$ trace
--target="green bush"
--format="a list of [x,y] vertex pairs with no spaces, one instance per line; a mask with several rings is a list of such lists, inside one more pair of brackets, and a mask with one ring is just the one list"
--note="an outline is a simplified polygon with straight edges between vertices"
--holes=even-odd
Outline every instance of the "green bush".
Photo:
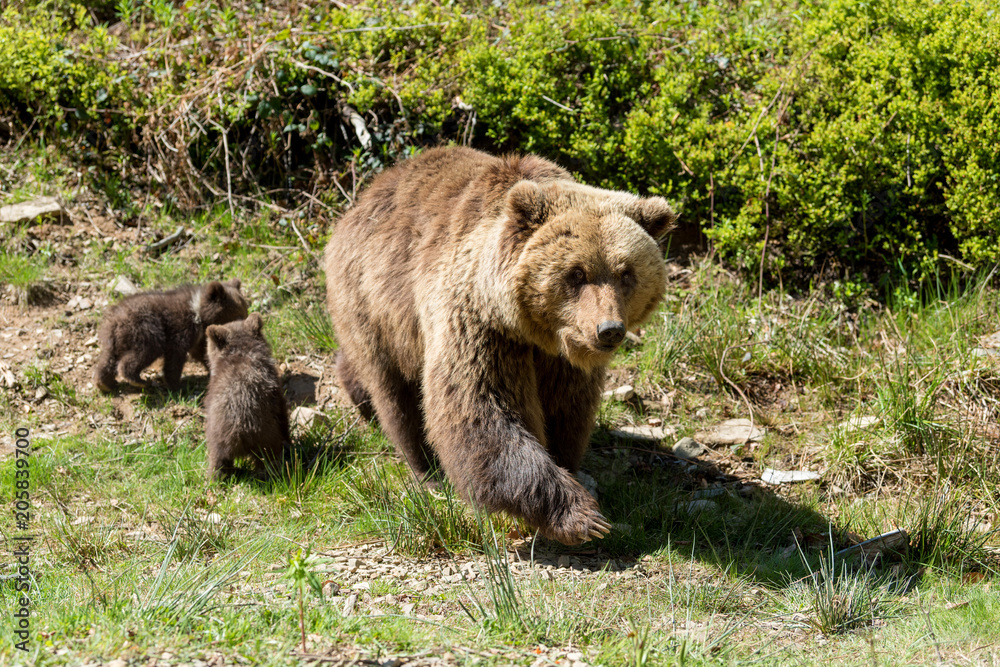
[[93,26],[84,7],[73,6],[66,12],[29,7],[23,14],[12,6],[0,12],[0,111],[24,118],[41,133],[52,132],[67,134],[72,130],[122,131],[130,127],[133,119],[129,105],[133,83],[132,76],[112,57],[117,43],[104,26]]
[[[259,185],[306,189],[351,172],[364,177],[419,147],[452,141],[499,151],[533,151],[559,161],[593,184],[666,196],[679,205],[683,220],[700,225],[722,257],[755,273],[763,256],[766,275],[806,275],[826,266],[861,286],[894,271],[917,277],[935,271],[942,253],[980,266],[1000,259],[1000,17],[991,0],[929,2],[919,0],[768,0],[734,3],[730,0],[488,3],[375,0],[343,9],[316,2],[288,15],[260,5],[201,0],[175,5],[165,0],[118,0],[116,7],[127,26],[122,38],[140,56],[109,61],[117,41],[82,11],[71,21],[43,7],[30,17],[7,9],[0,24],[0,114],[13,108],[34,115],[38,128],[65,127],[66,108],[80,109],[87,120],[99,116],[98,105],[118,109],[139,131],[116,135],[113,150],[158,164],[163,188],[218,197],[223,179],[248,192]],[[364,122],[372,143],[364,147],[350,119],[353,110]]]

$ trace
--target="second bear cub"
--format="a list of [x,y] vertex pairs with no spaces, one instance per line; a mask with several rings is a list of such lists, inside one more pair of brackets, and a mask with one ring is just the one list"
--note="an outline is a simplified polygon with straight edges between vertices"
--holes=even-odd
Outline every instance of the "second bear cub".
[[162,356],[164,381],[171,390],[178,389],[183,368],[189,352],[194,360],[205,362],[204,331],[208,325],[222,324],[247,317],[247,302],[241,293],[239,279],[225,282],[212,282],[202,286],[187,285],[168,291],[150,291],[127,297],[113,307],[105,314],[98,331],[101,353],[94,371],[94,383],[102,392],[109,392],[116,385],[116,371],[128,384],[144,388],[147,383],[140,378],[141,371]]
[[279,459],[282,450],[290,446],[288,413],[280,379],[272,357],[270,347],[262,334],[263,323],[260,314],[254,313],[242,321],[208,327],[207,332],[210,378],[206,401],[206,435],[209,477],[232,471],[234,458],[248,457],[253,459],[258,474],[264,473],[264,462]]

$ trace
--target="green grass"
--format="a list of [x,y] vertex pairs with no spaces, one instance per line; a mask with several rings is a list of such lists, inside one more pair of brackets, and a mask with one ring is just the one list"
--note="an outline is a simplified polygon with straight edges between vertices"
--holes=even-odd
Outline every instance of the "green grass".
[[[76,426],[69,434],[35,438],[32,466],[35,542],[32,653],[25,657],[0,641],[0,663],[49,665],[125,660],[183,665],[217,655],[261,665],[299,665],[303,623],[309,652],[363,651],[370,660],[451,653],[450,664],[530,665],[554,650],[556,660],[577,652],[590,665],[750,664],[973,663],[1000,659],[997,596],[1000,505],[997,435],[1000,365],[994,357],[973,355],[981,336],[1000,330],[1000,293],[995,276],[896,290],[886,306],[866,301],[849,309],[820,287],[804,295],[757,289],[710,264],[692,264],[692,274],[671,286],[667,301],[645,328],[641,344],[616,356],[613,380],[635,385],[640,401],[603,404],[584,469],[597,480],[601,509],[615,527],[605,540],[576,549],[518,538],[519,523],[505,516],[480,517],[458,498],[448,483],[430,489],[412,479],[379,429],[337,403],[325,405],[330,423],[293,431],[294,449],[261,481],[246,473],[212,484],[205,477],[203,382],[192,381],[176,394],[153,390],[132,399],[92,394],[40,344],[37,359],[16,367],[18,389],[0,389],[0,437],[23,425],[40,437],[45,422],[66,418]],[[44,278],[58,287],[89,280],[104,294],[116,275],[127,275],[143,288],[236,277],[259,312],[279,363],[313,362],[330,375],[336,344],[325,311],[320,240],[308,250],[277,213],[254,217],[222,206],[193,217],[142,207],[128,211],[162,234],[182,224],[195,232],[188,244],[151,258],[139,244],[101,240],[79,245],[72,265],[46,265]],[[694,464],[675,461],[664,443],[615,440],[607,430],[656,418],[684,437],[723,419],[748,416],[748,403],[767,437],[743,448],[715,447]],[[899,528],[910,533],[910,547],[869,568],[838,562],[830,554],[851,543]],[[322,557],[303,566],[344,586],[339,596],[298,595],[284,574],[299,551]],[[353,616],[342,615],[350,583],[336,558],[345,554],[386,566],[368,579]],[[100,312],[79,314],[68,324],[60,310],[37,305],[40,328],[64,327],[84,340],[92,335]],[[763,468],[817,468],[821,481],[777,488],[757,483]],[[416,589],[421,576],[471,562],[477,576],[451,586]],[[12,458],[0,459],[0,498],[10,506],[16,477]],[[13,580],[2,578],[0,596],[5,610],[14,608]],[[842,426],[862,415],[879,419],[861,430]],[[38,387],[48,388],[44,402],[33,399]],[[693,512],[692,501],[714,504]],[[419,576],[392,574],[399,566]]]

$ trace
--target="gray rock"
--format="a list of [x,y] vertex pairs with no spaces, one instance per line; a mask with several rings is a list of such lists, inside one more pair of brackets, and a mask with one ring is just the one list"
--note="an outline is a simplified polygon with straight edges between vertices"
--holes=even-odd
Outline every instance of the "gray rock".
[[667,434],[665,429],[661,427],[647,426],[623,426],[618,429],[610,431],[611,435],[621,439],[659,441],[663,440]]
[[30,221],[39,221],[53,218],[57,221],[62,222],[68,219],[66,212],[55,197],[40,197],[35,199],[7,206],[0,208],[0,222],[7,223],[16,223]]
[[323,413],[311,408],[303,406],[299,406],[294,409],[291,414],[291,423],[305,429],[315,426],[326,426],[329,422],[329,417]]
[[342,613],[343,616],[346,617],[353,615],[358,598],[357,594],[352,593],[352,594],[348,596],[345,602]]
[[696,433],[693,439],[708,445],[726,445],[741,444],[747,440],[758,441],[762,439],[765,433],[764,429],[752,425],[749,419],[730,419],[707,430]]
[[879,424],[881,422],[881,418],[874,416],[856,416],[843,423],[839,427],[844,434],[859,430],[866,429]]
[[703,500],[694,500],[687,503],[685,507],[686,511],[690,514],[696,514],[708,511],[714,512],[718,509],[718,505],[714,501],[701,499]]
[[117,277],[117,278],[113,286],[114,291],[124,296],[129,296],[138,293],[139,289],[132,282],[128,277],[121,275]]
[[596,501],[598,499],[598,485],[596,480],[590,475],[582,471],[578,471],[576,474],[576,478],[580,483]]
[[783,471],[766,468],[760,479],[768,484],[781,484],[815,480],[820,478],[820,474],[812,471],[800,470]]
[[690,437],[684,437],[677,441],[672,448],[674,455],[681,459],[687,460],[696,458],[705,452],[705,447]]
[[635,396],[634,388],[630,385],[623,385],[615,389],[603,392],[602,396],[606,399],[610,399],[617,402],[626,402]]

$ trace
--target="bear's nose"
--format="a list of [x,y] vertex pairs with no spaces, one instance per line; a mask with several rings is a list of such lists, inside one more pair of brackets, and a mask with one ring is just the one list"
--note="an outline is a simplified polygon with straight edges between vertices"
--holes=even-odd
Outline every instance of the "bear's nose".
[[597,335],[599,342],[603,345],[611,346],[619,344],[625,337],[626,331],[624,323],[620,321],[607,320],[598,325],[597,330]]

